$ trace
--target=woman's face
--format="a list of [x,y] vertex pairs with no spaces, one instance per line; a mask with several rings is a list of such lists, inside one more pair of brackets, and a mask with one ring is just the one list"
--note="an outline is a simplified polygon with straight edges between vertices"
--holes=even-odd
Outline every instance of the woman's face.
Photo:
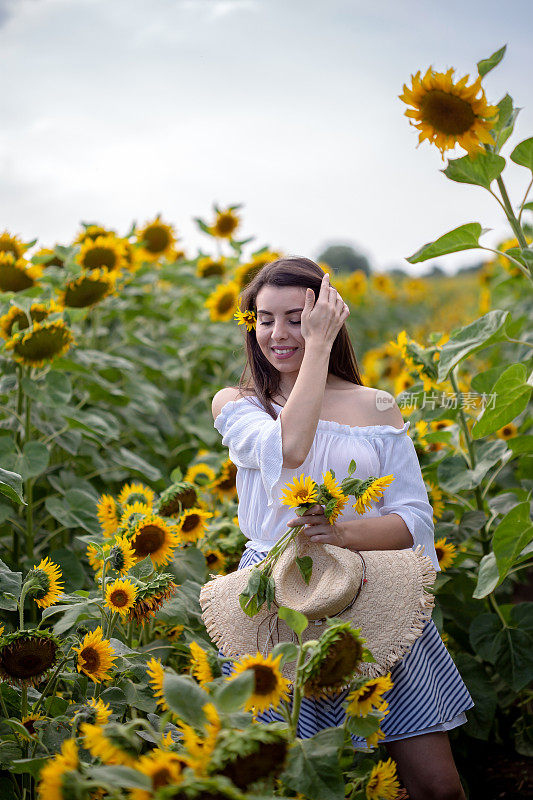
[[305,341],[300,331],[301,312],[304,306],[306,290],[302,287],[284,287],[264,286],[259,291],[256,298],[257,315],[256,336],[258,344],[268,361],[281,373],[289,373],[298,372],[301,365],[305,348]]

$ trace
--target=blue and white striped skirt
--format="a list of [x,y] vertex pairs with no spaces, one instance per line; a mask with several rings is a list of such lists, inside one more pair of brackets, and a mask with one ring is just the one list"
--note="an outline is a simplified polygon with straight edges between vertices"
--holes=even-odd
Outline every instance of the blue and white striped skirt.
[[[465,711],[473,707],[474,703],[433,622],[429,621],[408,654],[394,665],[390,672],[394,687],[382,695],[389,705],[389,710],[380,727],[385,736],[383,743],[427,733],[446,731],[467,722]],[[342,704],[348,693],[346,689],[334,697],[317,699],[303,697],[298,724],[298,737],[308,738],[325,728],[339,726],[344,722],[345,714]],[[258,552],[248,548],[243,552],[238,569],[257,563],[265,556],[267,551]],[[271,709],[257,715],[258,720],[265,722],[283,721],[283,717]],[[365,750],[366,744],[362,737],[352,736],[353,745]],[[233,672],[232,662],[222,663],[222,674],[228,676]]]

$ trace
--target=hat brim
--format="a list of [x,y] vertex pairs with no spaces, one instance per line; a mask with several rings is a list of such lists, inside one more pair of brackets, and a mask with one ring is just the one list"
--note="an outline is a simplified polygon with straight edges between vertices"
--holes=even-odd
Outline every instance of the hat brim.
[[[436,573],[430,560],[419,547],[415,550],[365,551],[366,580],[356,601],[351,608],[334,618],[349,621],[360,630],[366,645],[376,662],[360,662],[356,674],[375,677],[385,674],[408,653],[430,619],[434,603],[434,596],[426,590],[435,581]],[[200,594],[203,621],[211,638],[226,657],[237,658],[259,652],[266,657],[278,642],[296,641],[295,633],[277,616],[277,608],[274,604],[269,611],[265,604],[256,616],[248,617],[241,608],[238,597],[246,586],[252,566],[221,576],[217,576],[202,587]],[[310,622],[302,636],[303,642],[319,638],[326,628],[326,622]],[[282,666],[283,676],[294,681],[294,661]]]

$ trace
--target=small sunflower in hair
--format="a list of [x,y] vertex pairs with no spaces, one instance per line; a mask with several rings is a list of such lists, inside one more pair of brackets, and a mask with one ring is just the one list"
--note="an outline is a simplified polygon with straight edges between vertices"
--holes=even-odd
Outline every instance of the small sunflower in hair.
[[241,311],[240,306],[236,312],[235,311],[234,318],[240,326],[242,324],[246,325],[246,330],[249,331],[256,328],[256,322],[257,322],[255,313],[253,310],[249,310]]

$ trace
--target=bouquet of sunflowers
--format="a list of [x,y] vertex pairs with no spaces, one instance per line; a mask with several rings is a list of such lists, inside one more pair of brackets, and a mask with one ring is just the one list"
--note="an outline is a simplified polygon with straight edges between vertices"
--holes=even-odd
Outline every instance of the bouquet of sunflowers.
[[[390,475],[377,478],[372,476],[364,480],[352,477],[356,469],[356,462],[351,460],[348,470],[348,475],[339,485],[336,481],[334,471],[330,469],[324,474],[322,483],[318,484],[310,477],[301,476],[286,484],[281,503],[295,509],[297,515],[302,516],[311,508],[318,504],[323,507],[324,515],[330,524],[333,524],[348,502],[350,495],[357,501],[352,506],[359,514],[363,514],[372,507],[372,501],[379,500],[385,489],[394,481],[394,476]],[[239,596],[240,605],[244,612],[251,617],[257,614],[266,601],[269,611],[275,596],[275,583],[272,573],[275,565],[282,554],[305,525],[300,525],[288,529],[269,551],[265,558],[251,570],[246,588]],[[309,585],[313,564],[310,556],[296,557],[296,562],[304,581]]]

